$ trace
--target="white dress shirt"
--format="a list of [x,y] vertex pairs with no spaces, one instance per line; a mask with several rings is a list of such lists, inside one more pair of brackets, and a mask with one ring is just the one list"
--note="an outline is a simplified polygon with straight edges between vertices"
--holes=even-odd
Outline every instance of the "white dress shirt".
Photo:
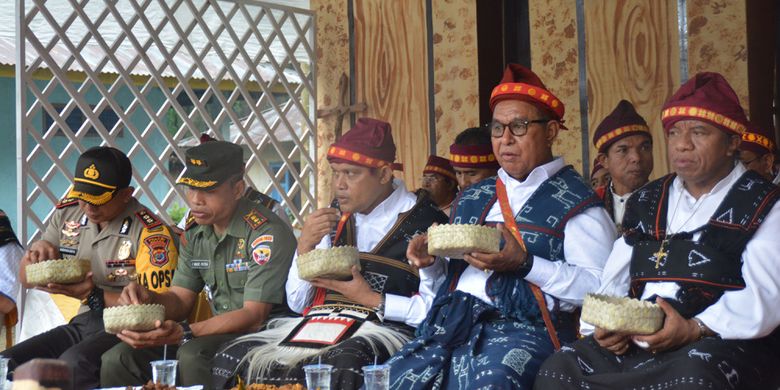
[[625,213],[625,209],[626,203],[630,197],[634,192],[630,192],[623,195],[617,195],[611,187],[609,191],[612,195],[613,205],[613,213],[614,219],[616,224],[621,224],[623,217]]
[[[726,339],[750,339],[766,336],[780,324],[780,311],[776,308],[780,300],[780,273],[777,269],[777,258],[780,253],[780,241],[777,236],[780,229],[780,201],[774,206],[762,224],[748,243],[742,255],[742,276],[746,284],[745,289],[725,292],[718,301],[696,316],[711,329]],[[669,194],[667,213],[668,229],[671,234],[683,231],[692,231],[706,224],[718,208],[734,184],[745,171],[743,164],[736,164],[733,170],[713,187],[710,192],[702,195],[698,200],[688,193],[679,177],[675,178]],[[619,296],[628,296],[630,281],[629,271],[632,249],[621,237],[615,244],[602,276],[602,284],[598,293]],[[645,299],[655,294],[664,298],[674,299],[679,288],[675,282],[652,282],[646,284],[641,298]],[[594,327],[583,322],[580,329],[583,334],[592,333]],[[692,236],[695,241],[702,236],[700,231]]]
[[18,243],[14,242],[10,242],[0,246],[0,293],[15,303],[21,286],[18,277],[21,258],[23,257],[24,251]]
[[[397,222],[399,214],[410,210],[416,203],[416,198],[414,194],[406,190],[404,183],[400,180],[394,179],[394,192],[368,214],[354,213],[357,233],[357,247],[360,252],[371,252]],[[420,270],[420,285],[418,293],[411,297],[390,294],[386,294],[386,298],[384,318],[388,320],[402,322],[415,327],[424,319],[431,306],[437,290],[444,278],[443,265],[439,263]],[[315,289],[310,283],[299,278],[297,268],[297,251],[288,275],[288,279],[286,284],[287,302],[291,309],[301,314],[307,306],[311,305]],[[327,234],[315,248],[327,248],[331,246],[330,238]]]
[[[545,294],[548,308],[553,308],[554,302],[552,296],[560,300],[560,310],[571,311],[582,304],[585,294],[598,289],[601,272],[617,234],[615,226],[604,207],[592,207],[570,219],[564,228],[564,254],[567,262],[552,261],[538,256],[534,257],[532,268],[525,279],[537,285]],[[505,183],[510,205],[514,215],[518,213],[541,184],[565,166],[562,158],[558,158],[534,169],[523,182],[510,177],[502,168],[498,172],[499,178]],[[486,273],[469,265],[459,279],[456,289],[472,294],[487,303],[492,303],[485,290],[487,281],[492,272]],[[486,222],[504,222],[499,203],[495,202],[486,218]]]

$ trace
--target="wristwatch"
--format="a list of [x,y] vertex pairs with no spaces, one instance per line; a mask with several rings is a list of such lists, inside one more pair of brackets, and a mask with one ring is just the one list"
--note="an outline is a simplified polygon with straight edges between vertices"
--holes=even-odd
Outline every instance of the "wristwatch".
[[183,330],[183,334],[182,339],[179,345],[182,345],[191,340],[194,336],[188,321],[187,322],[186,320],[179,323]]
[[386,302],[386,294],[381,294],[381,299],[379,305],[373,308],[374,311],[378,318],[379,318],[380,322],[384,322],[384,318]]
[[102,311],[105,306],[104,294],[104,290],[96,286],[91,291],[87,298],[81,301],[81,303],[88,306],[91,310],[98,311]]

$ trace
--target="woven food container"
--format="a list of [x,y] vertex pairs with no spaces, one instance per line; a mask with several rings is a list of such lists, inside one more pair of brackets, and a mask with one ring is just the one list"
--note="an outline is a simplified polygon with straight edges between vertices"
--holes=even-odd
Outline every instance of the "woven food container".
[[159,320],[161,322],[165,320],[165,306],[158,304],[144,304],[140,305],[130,305],[105,308],[103,312],[103,317],[105,329],[107,333],[116,334],[123,330],[142,331],[147,331],[155,328],[155,322]]
[[495,228],[481,225],[461,224],[442,224],[444,225],[431,226],[428,230],[428,251],[430,255],[453,258],[463,258],[464,254],[472,252],[491,253],[497,253],[500,249],[499,247],[501,235],[499,230]]
[[298,257],[297,264],[299,277],[304,280],[311,280],[315,278],[346,280],[350,279],[352,275],[351,270],[352,266],[356,265],[360,268],[359,254],[357,248],[352,246],[342,246],[325,249],[315,249]]
[[660,306],[651,302],[624,297],[617,297],[595,294],[587,294],[584,300],[580,320],[609,331],[631,334],[652,334],[659,330],[663,327],[665,315]]
[[45,285],[49,283],[68,284],[77,283],[83,281],[86,275],[91,269],[90,261],[79,259],[57,259],[39,262],[27,265],[25,269],[27,282],[34,285]]

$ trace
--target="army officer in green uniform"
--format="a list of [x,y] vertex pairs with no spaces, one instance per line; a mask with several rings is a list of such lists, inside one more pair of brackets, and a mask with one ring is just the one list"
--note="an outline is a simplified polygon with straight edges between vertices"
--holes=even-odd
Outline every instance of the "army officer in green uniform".
[[[150,361],[162,358],[162,345],[169,345],[167,350],[170,358],[174,356],[179,360],[179,383],[185,386],[198,385],[211,386],[212,358],[220,345],[242,334],[257,331],[271,315],[284,311],[285,285],[293,254],[297,244],[291,229],[272,211],[242,196],[245,190],[242,150],[237,144],[214,140],[192,148],[186,152],[186,168],[177,182],[186,186],[186,197],[194,222],[186,227],[182,241],[180,260],[170,291],[160,295],[134,283],[125,288],[120,299],[122,303],[160,303],[166,307],[166,320],[155,329],[147,332],[122,331],[118,337],[124,341],[102,356],[101,384],[105,387],[143,384],[151,378]],[[197,296],[205,285],[211,293],[215,316],[207,320],[190,324],[183,322],[194,306]]]
[[[84,152],[77,161],[73,186],[65,198],[59,202],[40,240],[33,243],[22,259],[19,278],[24,287],[40,289],[52,293],[62,294],[82,300],[81,312],[67,324],[27,340],[3,352],[1,356],[11,358],[9,371],[33,358],[57,358],[67,361],[73,370],[74,388],[80,389],[95,388],[99,385],[100,356],[120,341],[116,336],[105,333],[102,318],[103,308],[116,305],[123,287],[135,280],[152,290],[160,292],[170,288],[178,256],[175,241],[167,226],[133,197],[133,188],[129,186],[132,174],[131,163],[124,153],[112,147],[94,147]],[[68,285],[50,284],[43,286],[34,286],[27,283],[25,269],[30,264],[59,257],[91,260],[91,271],[83,282]]]

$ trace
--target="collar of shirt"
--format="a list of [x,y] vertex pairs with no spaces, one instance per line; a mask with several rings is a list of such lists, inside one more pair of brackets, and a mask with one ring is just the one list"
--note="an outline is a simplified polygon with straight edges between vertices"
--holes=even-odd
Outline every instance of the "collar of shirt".
[[228,226],[225,231],[224,236],[220,237],[216,236],[212,225],[198,225],[195,229],[193,236],[207,233],[216,237],[218,241],[222,241],[225,237],[230,236],[241,238],[248,236],[249,231],[251,228],[244,219],[244,216],[250,213],[254,206],[253,202],[242,197],[239,201]]
[[622,195],[617,195],[614,190],[614,187],[612,181],[610,181],[609,190],[609,191],[612,195],[613,199],[616,205],[619,201],[621,203],[625,203],[628,199],[634,192],[635,191],[629,192],[627,193],[621,196]]
[[[683,181],[679,176],[675,178],[672,186],[673,190],[669,195],[667,211],[667,228],[670,234],[677,233],[681,231],[691,231],[707,223],[720,205],[731,188],[735,183],[746,171],[745,167],[738,162],[729,174],[722,179],[708,192],[696,199],[685,189]],[[699,239],[697,234],[693,239]],[[684,199],[678,199],[680,195]]]
[[389,231],[398,219],[399,214],[409,210],[416,204],[416,196],[407,190],[402,180],[394,179],[393,183],[394,191],[368,214],[354,213],[357,230],[357,240],[358,250],[362,252],[368,252],[374,249],[374,247]]
[[[125,209],[121,214],[111,220],[108,224],[105,229],[99,229],[97,224],[88,220],[87,224],[84,228],[94,229],[97,234],[101,236],[117,234],[123,225],[125,219],[129,217],[132,219],[132,223],[140,223],[134,215],[134,213],[140,209],[140,204],[136,198],[132,197]],[[84,213],[80,213],[81,217],[83,219]]]
[[[498,177],[505,183],[510,204],[513,214],[517,214],[533,193],[543,182],[556,173],[565,166],[562,158],[558,157],[547,163],[534,168],[523,182],[512,177],[502,168],[498,170]],[[504,221],[497,203],[491,209],[486,220],[491,222],[500,221]]]

